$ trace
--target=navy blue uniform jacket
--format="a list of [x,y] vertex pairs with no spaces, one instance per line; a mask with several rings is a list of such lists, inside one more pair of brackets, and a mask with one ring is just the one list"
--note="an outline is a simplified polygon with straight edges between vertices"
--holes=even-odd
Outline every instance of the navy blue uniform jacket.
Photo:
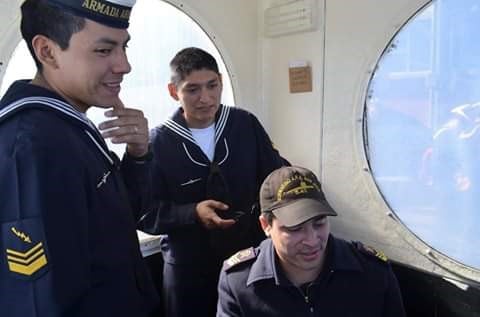
[[[257,118],[253,114],[241,109],[221,105],[217,112],[215,123],[215,150],[213,164],[197,144],[186,124],[181,108],[165,123],[154,130],[152,134],[152,146],[154,154],[153,179],[153,194],[155,205],[152,212],[143,224],[143,229],[155,233],[168,233],[168,240],[166,244],[165,261],[174,264],[189,264],[194,263],[197,268],[203,266],[212,267],[212,263],[219,264],[215,270],[219,270],[224,259],[239,250],[258,243],[265,237],[258,224],[258,214],[251,215],[252,206],[257,200],[259,189],[264,178],[272,171],[282,166],[284,162]],[[246,213],[236,225],[226,230],[207,230],[196,220],[195,204],[207,199],[216,199],[229,204],[231,212],[240,211]],[[218,166],[217,173],[212,173],[213,166]],[[229,215],[220,211],[219,215]]]
[[[0,197],[0,303],[4,315],[9,317],[146,316],[157,302],[157,295],[139,250],[132,207],[138,208],[142,201],[141,193],[135,193],[133,189],[143,187],[148,179],[147,168],[126,157],[121,165],[108,150],[98,132],[83,116],[54,93],[20,80],[12,85],[0,103],[0,176],[2,193]],[[129,198],[125,184],[131,189]]]
[[251,248],[240,252],[225,262],[224,268],[221,273],[219,284],[219,298],[217,312],[217,317],[271,317],[312,316],[339,317],[406,317],[397,281],[388,262],[379,258],[363,249],[359,244],[352,244],[336,238],[331,235],[328,242],[327,256],[324,269],[317,279],[304,290],[294,286],[285,276],[281,270],[275,253],[271,239],[267,239],[256,249]]

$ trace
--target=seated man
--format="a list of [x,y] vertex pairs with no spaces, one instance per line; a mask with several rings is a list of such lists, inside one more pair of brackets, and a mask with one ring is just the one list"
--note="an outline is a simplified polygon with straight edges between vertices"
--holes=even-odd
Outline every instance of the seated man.
[[230,316],[360,316],[383,316],[387,317],[405,316],[402,300],[397,281],[386,258],[370,248],[365,248],[361,243],[350,243],[334,237],[330,232],[328,216],[335,216],[336,212],[327,203],[318,180],[311,171],[298,167],[283,167],[272,172],[264,181],[260,191],[261,216],[260,223],[266,235],[271,238],[262,242],[258,248],[251,248],[239,252],[225,261],[220,277],[217,313],[217,317]]

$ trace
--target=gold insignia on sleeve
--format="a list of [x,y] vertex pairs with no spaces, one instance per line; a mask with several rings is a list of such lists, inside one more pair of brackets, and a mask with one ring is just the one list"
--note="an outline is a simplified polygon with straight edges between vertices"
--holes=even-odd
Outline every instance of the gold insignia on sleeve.
[[33,274],[39,270],[47,264],[47,260],[42,242],[40,242],[30,249],[25,252],[21,252],[9,249],[6,249],[7,258],[9,269],[12,273],[13,272],[29,276]]
[[370,246],[366,245],[364,245],[365,250],[376,257],[385,262],[388,260],[387,256],[381,251],[379,251]]
[[23,241],[28,243],[32,243],[30,237],[23,232],[22,232],[18,230],[14,227],[11,227],[11,231],[19,238]]
[[228,269],[238,264],[251,259],[255,258],[255,253],[254,248],[249,248],[240,251],[236,253],[229,258],[225,261],[225,268]]
[[385,261],[385,263],[388,259],[386,255],[381,251],[375,250],[375,256],[383,261]]

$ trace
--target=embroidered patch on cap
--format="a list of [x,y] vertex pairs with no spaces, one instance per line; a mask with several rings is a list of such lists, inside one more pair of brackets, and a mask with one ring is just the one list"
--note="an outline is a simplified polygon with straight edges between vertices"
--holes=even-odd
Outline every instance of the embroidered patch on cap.
[[2,224],[2,239],[5,243],[2,251],[3,255],[0,263],[5,262],[4,268],[16,277],[29,279],[38,277],[48,269],[48,260],[45,237],[43,229],[43,225],[40,219],[36,218]]

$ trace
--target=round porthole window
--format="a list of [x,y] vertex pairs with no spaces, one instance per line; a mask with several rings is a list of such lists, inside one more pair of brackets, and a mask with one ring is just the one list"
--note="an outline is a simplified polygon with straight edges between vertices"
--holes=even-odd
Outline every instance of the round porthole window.
[[398,32],[381,57],[369,85],[365,111],[365,123],[366,151],[371,170],[377,186],[391,209],[413,234],[436,250],[454,260],[480,270],[480,233],[480,163],[480,88],[480,42],[473,40],[480,25],[480,3],[470,0],[439,0],[430,3],[407,22]]

